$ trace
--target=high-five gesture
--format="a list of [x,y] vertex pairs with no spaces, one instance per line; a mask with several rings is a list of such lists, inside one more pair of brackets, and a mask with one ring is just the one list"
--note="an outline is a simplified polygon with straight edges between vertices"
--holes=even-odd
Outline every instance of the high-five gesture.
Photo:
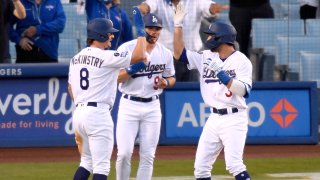
[[182,27],[185,16],[188,13],[186,12],[185,11],[185,10],[181,2],[182,1],[180,1],[177,6],[176,9],[174,16],[174,26],[177,27]]

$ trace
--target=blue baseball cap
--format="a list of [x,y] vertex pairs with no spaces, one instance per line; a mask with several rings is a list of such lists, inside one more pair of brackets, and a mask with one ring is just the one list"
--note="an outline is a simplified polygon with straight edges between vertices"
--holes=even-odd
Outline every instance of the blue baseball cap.
[[158,27],[162,28],[162,20],[156,16],[156,15],[152,13],[147,13],[149,14],[146,14],[143,18],[145,26],[146,27]]

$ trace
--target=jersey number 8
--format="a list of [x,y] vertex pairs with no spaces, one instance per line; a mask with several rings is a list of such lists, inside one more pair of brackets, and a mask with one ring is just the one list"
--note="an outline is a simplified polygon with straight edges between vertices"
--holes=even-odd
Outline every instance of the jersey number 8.
[[89,85],[89,79],[88,81],[89,76],[89,72],[87,68],[82,68],[80,71],[80,85],[81,89],[86,90],[88,89]]

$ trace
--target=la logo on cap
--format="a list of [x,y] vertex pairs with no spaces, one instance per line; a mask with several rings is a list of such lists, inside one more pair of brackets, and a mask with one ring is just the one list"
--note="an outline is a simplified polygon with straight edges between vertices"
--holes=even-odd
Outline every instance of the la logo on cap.
[[157,23],[158,21],[156,17],[154,16],[152,16],[152,22]]

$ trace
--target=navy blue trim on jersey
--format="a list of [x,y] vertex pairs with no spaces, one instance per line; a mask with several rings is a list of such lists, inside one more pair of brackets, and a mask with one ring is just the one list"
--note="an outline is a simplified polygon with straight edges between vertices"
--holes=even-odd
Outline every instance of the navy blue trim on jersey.
[[237,51],[235,49],[230,55],[225,58],[222,59],[220,58],[223,62],[234,53]]
[[179,61],[180,61],[186,64],[190,64],[189,63],[187,56],[186,49],[184,48],[179,59]]
[[246,98],[248,98],[250,94],[252,87],[249,85],[243,82],[242,82],[245,86],[246,93],[245,94],[243,97]]

